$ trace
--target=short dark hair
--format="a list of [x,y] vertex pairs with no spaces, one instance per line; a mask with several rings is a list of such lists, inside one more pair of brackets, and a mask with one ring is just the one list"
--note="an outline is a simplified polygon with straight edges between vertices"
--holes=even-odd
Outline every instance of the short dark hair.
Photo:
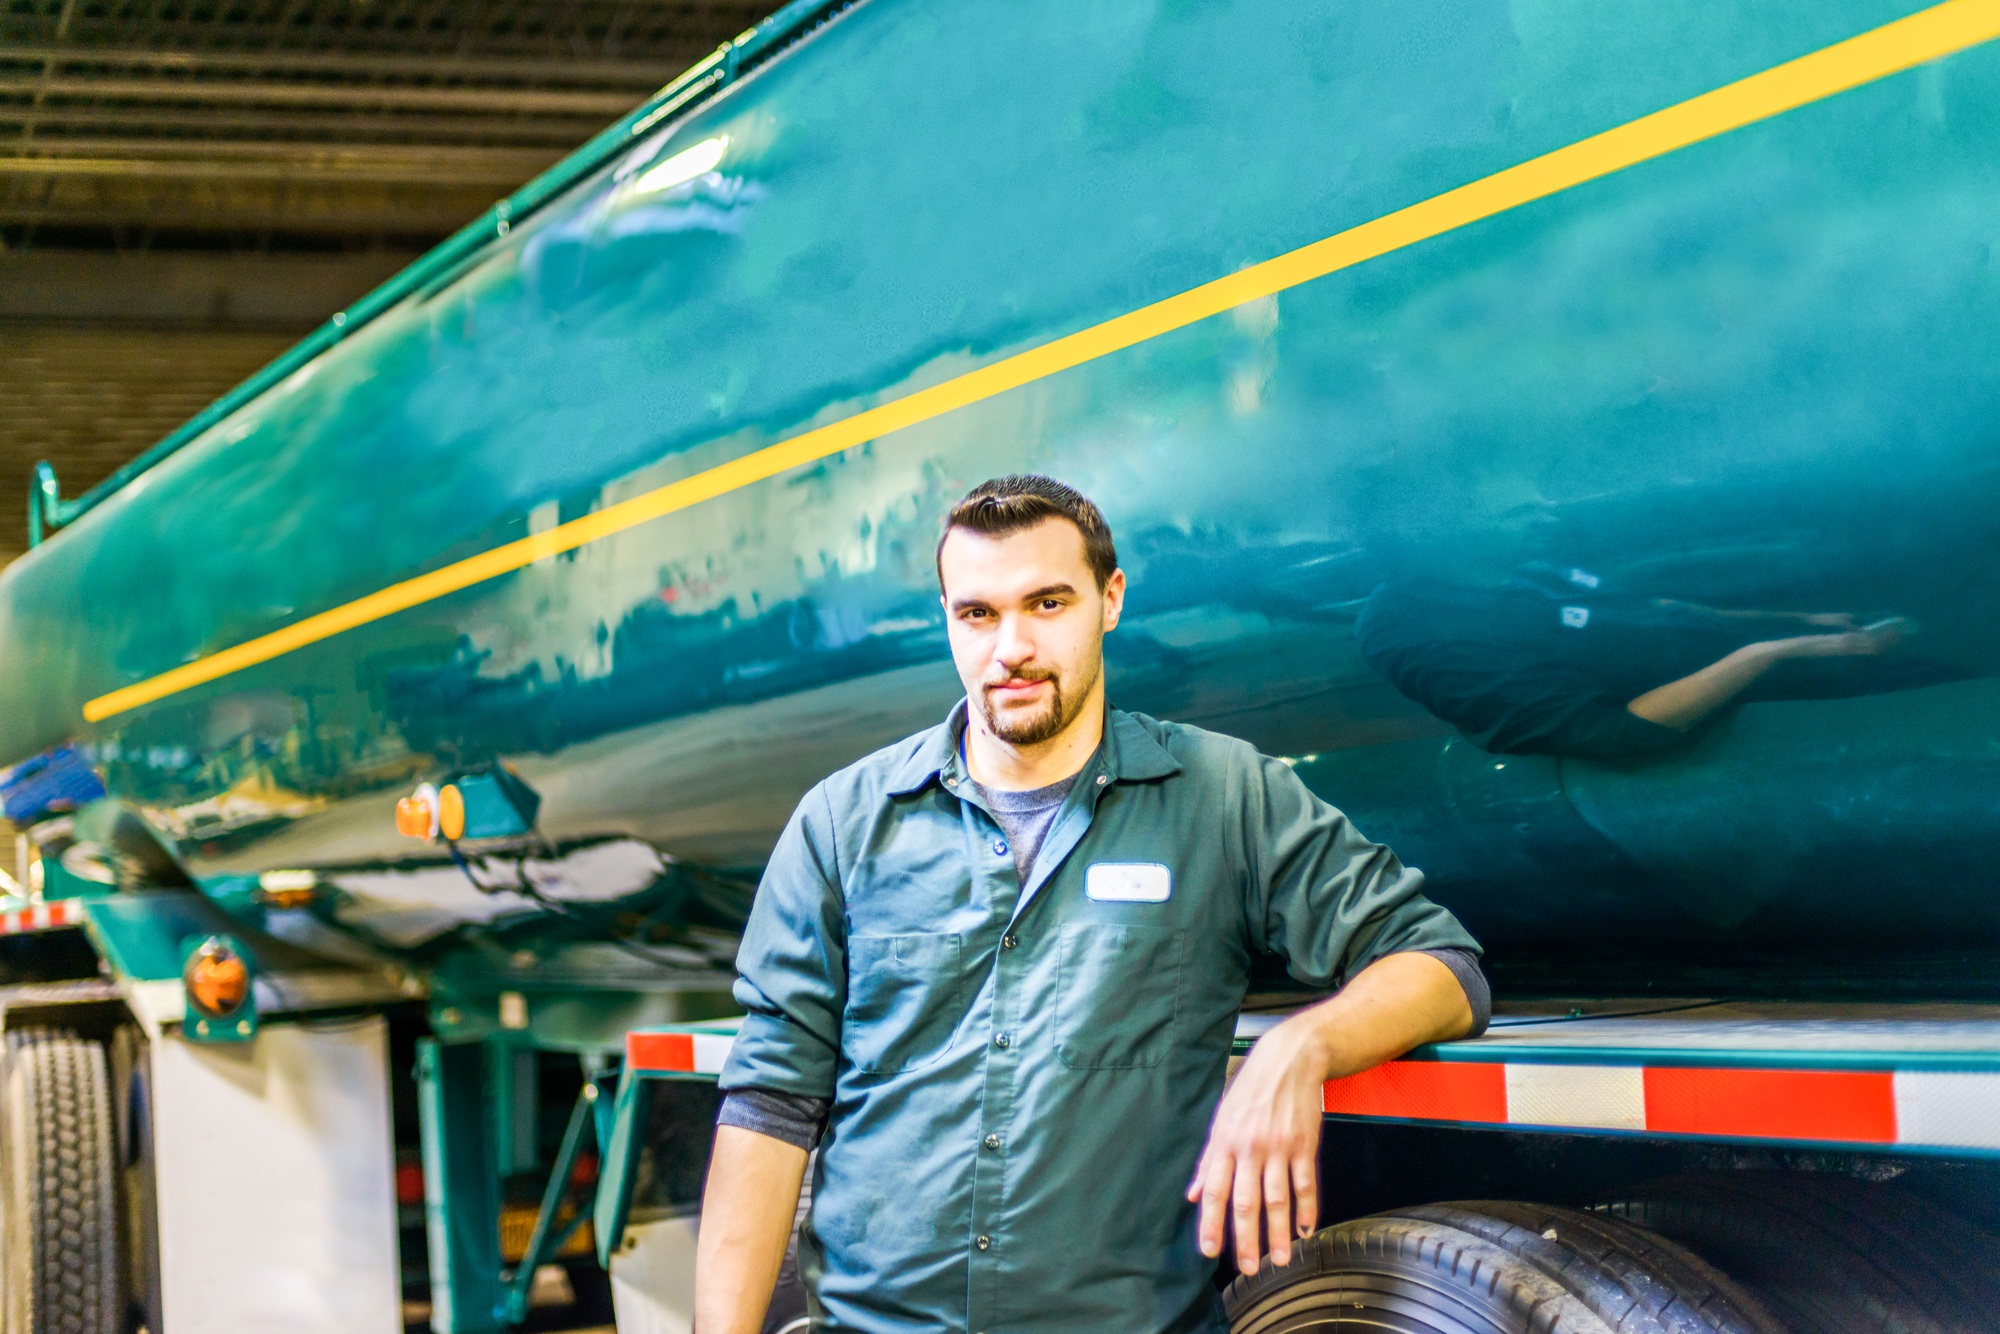
[[953,529],[962,528],[992,537],[1003,537],[1057,517],[1074,525],[1083,536],[1086,561],[1101,591],[1118,566],[1111,530],[1099,508],[1079,491],[1045,476],[1028,474],[993,478],[973,488],[953,507],[946,518],[937,547],[938,572],[942,585],[941,558],[944,543]]

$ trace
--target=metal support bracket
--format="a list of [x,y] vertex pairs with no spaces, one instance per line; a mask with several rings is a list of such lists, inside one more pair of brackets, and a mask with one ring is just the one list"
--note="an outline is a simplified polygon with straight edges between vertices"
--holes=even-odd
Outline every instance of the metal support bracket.
[[586,1132],[596,1138],[594,1109],[600,1097],[597,1082],[587,1077],[570,1115],[560,1149],[544,1191],[539,1211],[521,1262],[507,1279],[506,1316],[508,1324],[518,1324],[526,1319],[535,1272],[546,1260],[560,1253],[565,1243],[593,1212],[593,1205],[580,1205],[573,1216],[558,1229],[556,1219],[565,1197]]

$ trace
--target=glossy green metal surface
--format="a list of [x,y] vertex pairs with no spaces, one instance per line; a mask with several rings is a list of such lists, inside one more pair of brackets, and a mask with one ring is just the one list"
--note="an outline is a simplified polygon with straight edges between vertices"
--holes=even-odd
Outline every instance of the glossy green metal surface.
[[506,1294],[503,1286],[499,1236],[500,1204],[486,1109],[488,1052],[482,1045],[443,1043],[427,1038],[418,1040],[416,1074],[425,1177],[425,1215],[430,1264],[432,1328],[442,1334],[496,1334],[507,1327]]
[[[1407,855],[1501,957],[1574,955],[1578,945],[1716,962],[2000,948],[1992,791],[2000,770],[1994,422],[2000,419],[2000,50],[1981,46],[1469,226],[87,727],[83,700],[1325,236],[1912,12],[1913,3],[1683,0],[1635,8],[1589,0],[951,5],[872,0],[445,266],[123,486],[0,576],[0,756],[17,760],[66,738],[87,744],[115,797],[145,814],[200,877],[286,866],[373,867],[410,855],[390,812],[414,783],[505,762],[541,795],[540,832],[558,843],[632,835],[694,866],[754,867],[803,788],[831,768],[940,717],[955,695],[930,560],[938,516],[968,485],[1005,470],[1047,470],[1093,494],[1112,520],[1135,591],[1111,651],[1119,704],[1232,732],[1300,761],[1309,782]],[[1387,580],[1419,578],[1494,599],[1526,567],[1582,571],[1650,600],[1918,622],[1901,665],[1742,705],[1682,745],[1635,758],[1486,754],[1368,665],[1354,628]],[[654,171],[707,144],[714,166],[684,181]],[[1549,666],[1493,658],[1490,689]]]

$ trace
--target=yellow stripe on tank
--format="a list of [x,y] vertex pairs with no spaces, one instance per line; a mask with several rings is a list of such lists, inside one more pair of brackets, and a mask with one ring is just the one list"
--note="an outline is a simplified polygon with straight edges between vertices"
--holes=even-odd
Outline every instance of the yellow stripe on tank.
[[2000,37],[2000,0],[1950,0],[1166,299],[545,531],[403,582],[86,702],[83,717],[94,723],[255,665],[415,606],[1047,377],[1234,308],[1804,105]]

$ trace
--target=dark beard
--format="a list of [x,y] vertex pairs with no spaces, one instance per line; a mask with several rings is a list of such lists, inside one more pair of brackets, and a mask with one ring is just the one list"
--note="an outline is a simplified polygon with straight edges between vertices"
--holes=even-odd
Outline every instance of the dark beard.
[[1073,722],[1084,701],[1090,697],[1102,669],[1100,658],[1073,684],[1077,687],[1073,700],[1064,694],[1062,681],[1057,673],[1032,674],[1021,679],[1049,681],[1051,688],[1051,696],[1047,708],[1035,716],[1005,724],[997,716],[988,692],[982,688],[979,701],[989,732],[998,739],[1012,746],[1033,746],[1054,738]]
[[1047,741],[1061,732],[1071,719],[1062,691],[1060,679],[1053,673],[1046,676],[1032,676],[1025,679],[1049,681],[1052,693],[1045,709],[1029,718],[1004,721],[996,712],[989,693],[981,691],[981,704],[988,731],[998,739],[1014,746],[1031,746]]

